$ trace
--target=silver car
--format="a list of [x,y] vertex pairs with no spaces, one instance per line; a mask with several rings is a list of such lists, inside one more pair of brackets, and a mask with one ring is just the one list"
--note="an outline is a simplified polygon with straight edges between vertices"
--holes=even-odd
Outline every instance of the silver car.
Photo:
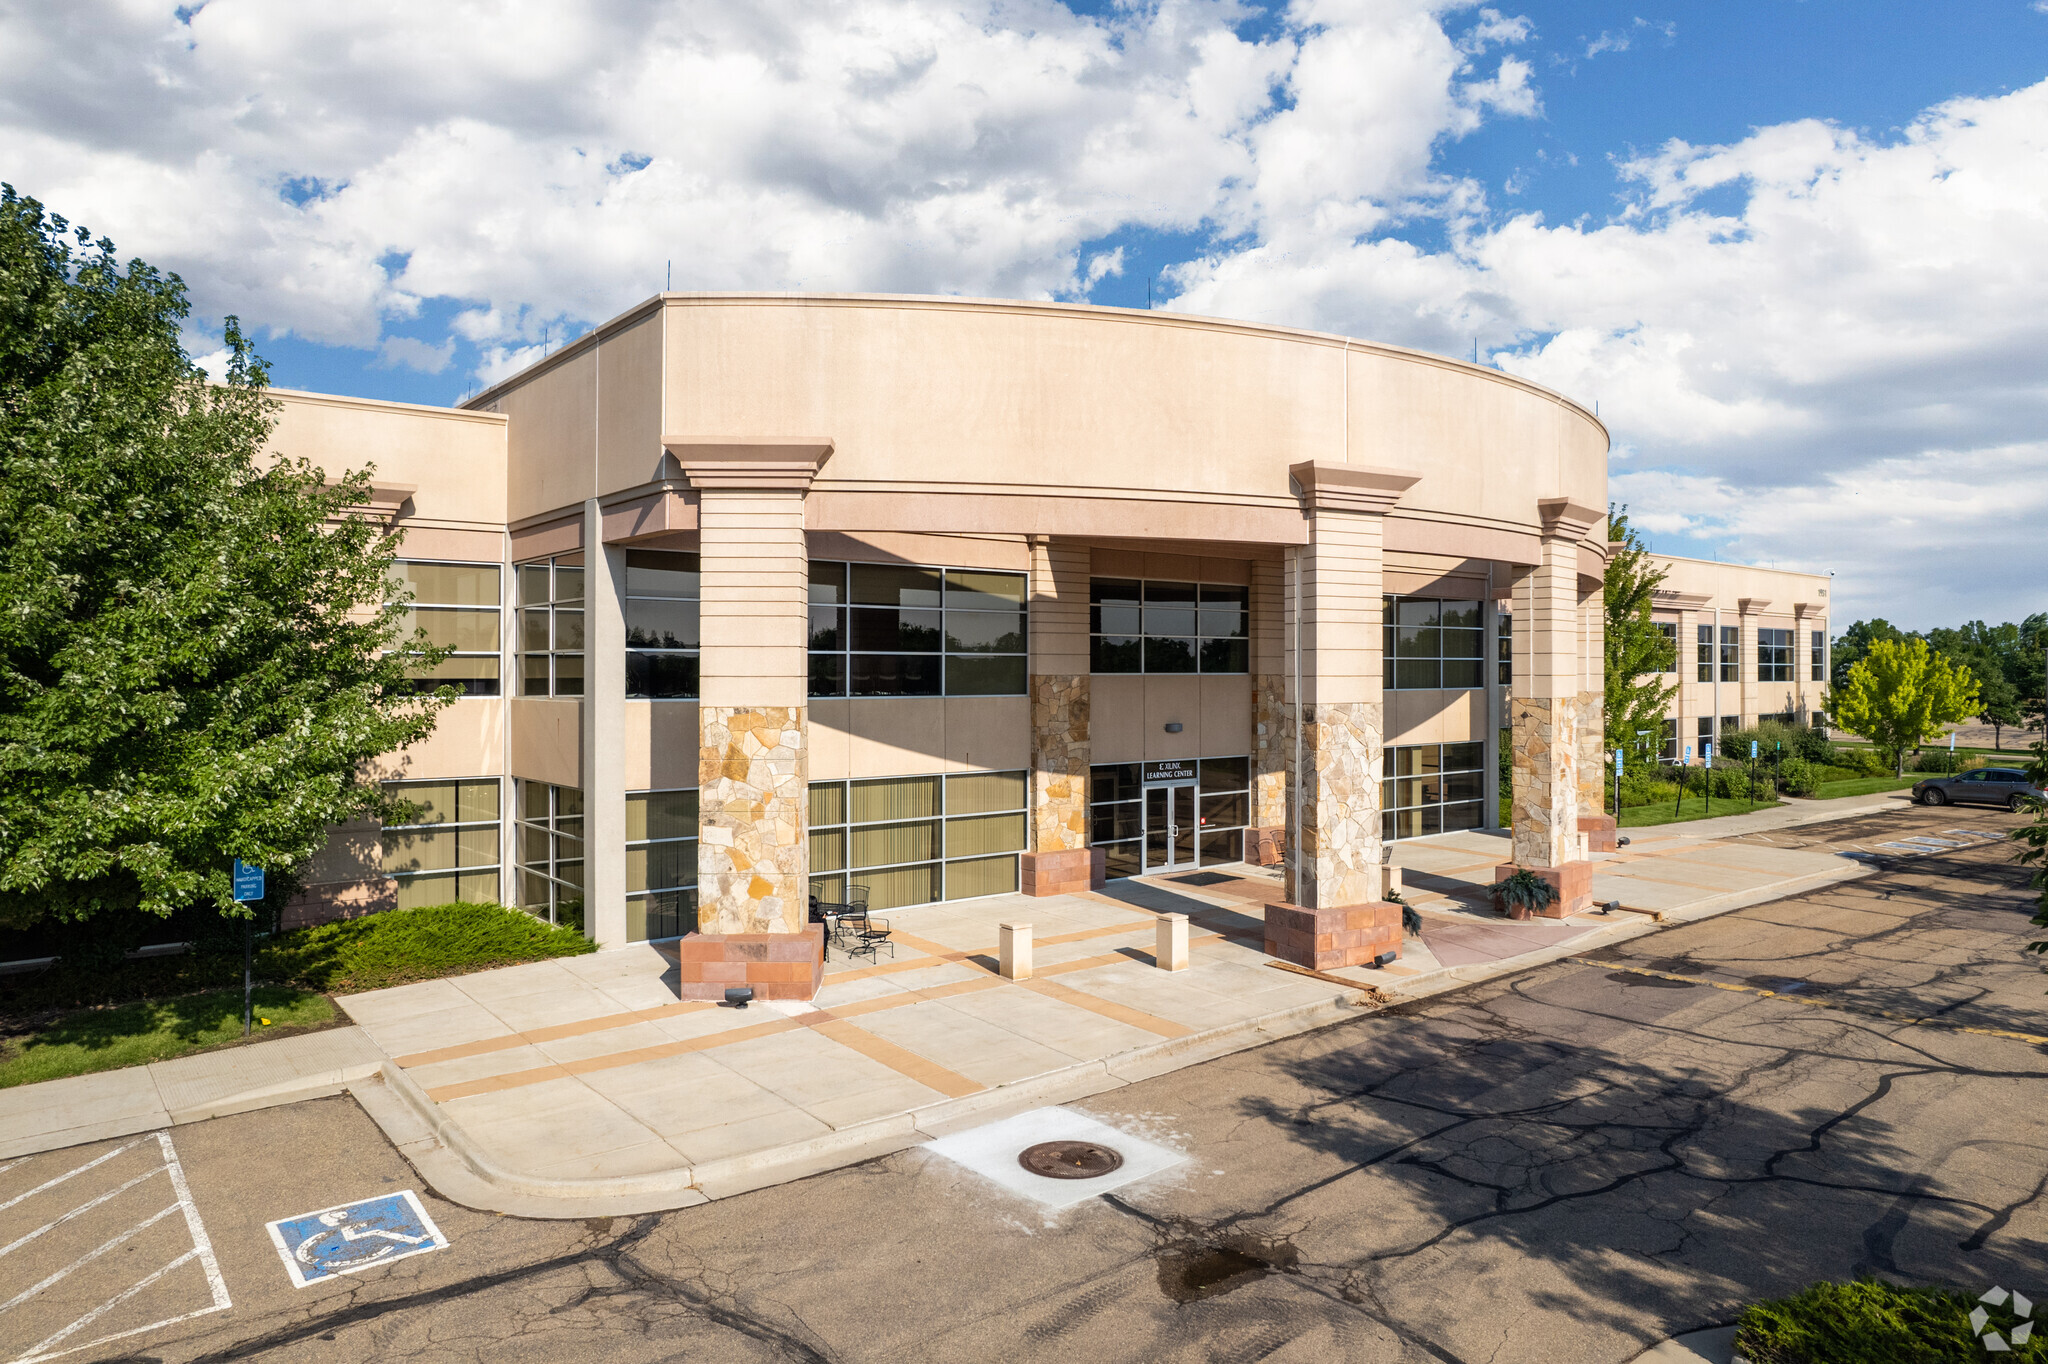
[[2010,768],[1984,768],[1960,774],[1931,776],[1916,783],[1911,789],[1912,798],[1919,804],[1933,806],[1952,803],[1998,805],[2016,813],[2022,810],[2029,799],[2048,799],[2043,788],[2032,783],[2024,771]]

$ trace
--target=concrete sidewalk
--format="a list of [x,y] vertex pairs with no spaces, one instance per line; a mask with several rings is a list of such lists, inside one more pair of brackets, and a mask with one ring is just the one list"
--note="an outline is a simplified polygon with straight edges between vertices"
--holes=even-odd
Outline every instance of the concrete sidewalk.
[[386,1056],[359,1028],[350,1026],[230,1048],[193,1056],[0,1090],[0,1158],[7,1158],[339,1093],[350,1085],[378,1075]]
[[[1277,873],[1244,865],[1111,884],[1105,891],[1037,899],[1009,896],[889,911],[898,955],[849,961],[835,953],[816,1001],[736,1010],[677,999],[672,951],[646,945],[348,996],[339,1001],[357,1026],[122,1071],[0,1091],[0,1155],[45,1149],[349,1089],[436,1188],[468,1205],[539,1216],[609,1215],[685,1205],[843,1165],[1033,1107],[1071,1100],[1380,1008],[1654,931],[1658,921],[1687,921],[1857,877],[1869,868],[1836,853],[1730,840],[1800,822],[1792,809],[1636,831],[1630,848],[1601,858],[1594,893],[1636,912],[1511,923],[1494,913],[1484,891],[1508,846],[1503,836],[1468,832],[1395,847],[1421,927],[1392,967],[1316,975],[1278,966],[1262,954],[1263,907],[1282,896]],[[1014,919],[1035,925],[1036,977],[1010,982],[996,973],[997,924]],[[1151,961],[1157,916],[1177,912],[1191,918],[1191,967],[1161,972]],[[1829,820],[1902,804],[1826,811]]]

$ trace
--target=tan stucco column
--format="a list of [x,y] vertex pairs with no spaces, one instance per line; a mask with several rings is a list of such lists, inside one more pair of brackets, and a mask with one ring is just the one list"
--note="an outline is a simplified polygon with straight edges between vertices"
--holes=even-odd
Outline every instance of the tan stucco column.
[[1400,908],[1381,899],[1380,783],[1382,774],[1382,615],[1384,514],[1418,478],[1411,473],[1356,465],[1313,462],[1291,466],[1307,520],[1308,544],[1287,550],[1281,595],[1286,630],[1284,759],[1288,777],[1289,851],[1285,869],[1286,903],[1269,906],[1265,921],[1265,949],[1270,956],[1316,969],[1365,964],[1384,952],[1400,952]]
[[[1738,687],[1740,724],[1749,725],[1761,714],[1766,697],[1761,675],[1758,631],[1763,611],[1771,605],[1771,601],[1755,598],[1739,598],[1737,604],[1739,615],[1739,656],[1738,670],[1741,681]],[[1717,756],[1722,756],[1721,751],[1717,747]]]
[[1513,686],[1510,708],[1513,775],[1513,860],[1496,869],[1499,877],[1522,867],[1535,871],[1558,888],[1558,898],[1546,912],[1558,918],[1583,908],[1591,900],[1591,867],[1580,825],[1581,734],[1585,715],[1581,602],[1578,586],[1578,543],[1600,518],[1600,511],[1559,498],[1538,502],[1543,528],[1536,570],[1517,586]]
[[699,495],[701,591],[700,622],[698,929],[679,944],[683,998],[719,998],[727,986],[752,985],[758,998],[811,998],[823,980],[822,929],[809,923],[807,836],[808,738],[807,555],[803,504],[811,481],[831,450],[830,441],[756,443],[673,437],[664,442]]
[[619,946],[627,941],[625,876],[626,820],[624,764],[625,660],[624,594],[625,553],[603,543],[603,512],[598,498],[586,500],[584,521],[585,569],[585,693],[581,701],[582,770],[579,779],[584,799],[584,918],[586,935],[602,946]]
[[1030,847],[1021,860],[1021,892],[1037,896],[1085,892],[1100,881],[1088,839],[1088,783],[1090,760],[1090,552],[1086,546],[1038,535],[1030,541],[1029,688],[1031,714]]
[[1251,757],[1251,824],[1247,831],[1246,859],[1258,865],[1281,865],[1287,856],[1287,772],[1284,737],[1288,731],[1285,662],[1286,625],[1283,616],[1284,565],[1279,560],[1253,560],[1250,583],[1253,750]]

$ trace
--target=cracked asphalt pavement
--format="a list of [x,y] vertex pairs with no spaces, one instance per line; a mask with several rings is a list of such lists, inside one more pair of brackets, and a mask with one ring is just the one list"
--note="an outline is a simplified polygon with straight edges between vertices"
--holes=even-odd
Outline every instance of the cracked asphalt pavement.
[[[1110,1123],[1186,1150],[1186,1165],[1051,1218],[931,1153],[913,1150],[774,1189],[665,1215],[548,1223],[477,1213],[435,1198],[349,1099],[331,1099],[173,1130],[234,1306],[75,1357],[143,1360],[836,1361],[1074,1360],[1626,1361],[1665,1336],[1732,1321],[1744,1303],[1822,1278],[1870,1272],[1979,1290],[1996,1282],[2048,1300],[2048,1049],[2001,1033],[2048,1034],[2048,975],[2022,951],[2030,905],[2006,844],[1893,861],[1861,881],[1645,936],[1593,959],[1551,965],[1120,1089],[1080,1105]],[[451,1248],[294,1290],[262,1230],[266,1221],[403,1187],[420,1188]],[[2021,821],[2004,814],[1920,810],[1760,837],[1838,847],[1955,827],[2002,831]]]

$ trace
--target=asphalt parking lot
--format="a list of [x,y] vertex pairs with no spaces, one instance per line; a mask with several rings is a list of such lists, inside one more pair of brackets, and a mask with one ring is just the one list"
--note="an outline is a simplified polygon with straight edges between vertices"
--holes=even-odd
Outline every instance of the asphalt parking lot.
[[[0,1302],[73,1264],[58,1282],[0,1313],[0,1359],[265,1360],[1099,1360],[1628,1361],[1662,1337],[1731,1321],[1744,1303],[1819,1278],[1868,1273],[1982,1289],[1996,1283],[2048,1301],[2048,1151],[2038,1117],[2048,1099],[2048,975],[2020,947],[2037,932],[2008,847],[1944,833],[2017,824],[2001,812],[1912,811],[1764,836],[1850,850],[1918,837],[1863,880],[1740,911],[1161,1077],[1081,1105],[1112,1126],[1186,1154],[1171,1170],[1060,1212],[1032,1206],[930,1150],[915,1150],[703,1207],[642,1217],[547,1223],[472,1212],[434,1197],[349,1099],[330,1099],[174,1129],[169,1136],[230,1306],[217,1308],[155,1136],[46,1154],[0,1170],[0,1245],[36,1238],[0,1255]],[[415,1188],[447,1248],[375,1255],[359,1269],[295,1286],[268,1223]],[[351,1222],[322,1244],[351,1255],[387,1243]]]

